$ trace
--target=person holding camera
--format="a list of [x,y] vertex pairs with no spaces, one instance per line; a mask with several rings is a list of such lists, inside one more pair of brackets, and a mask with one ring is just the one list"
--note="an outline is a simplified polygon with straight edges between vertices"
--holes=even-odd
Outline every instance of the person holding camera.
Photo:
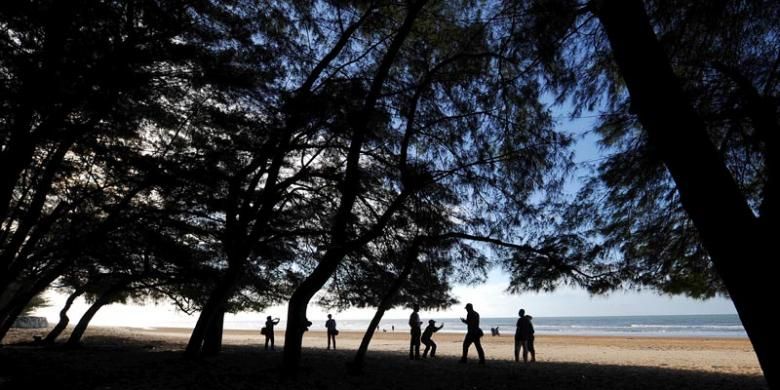
[[273,319],[272,316],[268,316],[265,323],[265,327],[261,330],[261,334],[265,335],[265,350],[269,350],[269,342],[270,340],[271,350],[275,350],[274,343],[274,326],[280,322],[280,318]]

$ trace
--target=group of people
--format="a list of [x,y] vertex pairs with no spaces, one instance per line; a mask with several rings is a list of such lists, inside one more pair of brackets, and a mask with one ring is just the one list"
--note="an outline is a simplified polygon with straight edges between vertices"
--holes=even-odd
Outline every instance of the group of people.
[[[272,316],[267,316],[265,325],[261,330],[261,335],[265,335],[265,350],[269,350],[269,342],[270,344],[270,350],[275,350],[274,339],[274,326],[280,322],[280,318],[273,319]],[[331,314],[327,314],[328,319],[325,324],[327,332],[327,349],[331,350],[331,344],[334,351],[336,348],[336,337],[339,333],[336,327],[336,321],[333,319]],[[311,326],[311,321],[306,324]]]
[[[419,313],[419,305],[415,304],[409,319],[410,332],[411,336],[409,356],[411,360],[418,360],[427,358],[430,351],[430,357],[436,357],[437,345],[433,339],[433,334],[442,329],[444,325],[436,326],[436,321],[432,319],[428,321],[428,324],[423,331]],[[517,363],[522,352],[523,361],[527,363],[530,352],[530,362],[535,362],[534,329],[532,322],[533,317],[526,314],[524,309],[520,309],[518,313],[519,317],[516,324],[516,330],[514,338],[514,358]],[[468,303],[465,307],[467,313],[466,318],[460,319],[468,328],[463,342],[461,363],[466,363],[469,350],[472,344],[475,346],[480,364],[485,364],[485,355],[481,343],[481,338],[484,334],[479,326],[480,320],[479,313],[474,310],[472,304]],[[274,326],[278,324],[281,319],[268,316],[265,325],[261,332],[265,337],[265,350],[269,349],[274,350]],[[325,326],[327,333],[327,349],[336,349],[336,337],[338,333],[335,321],[329,313]],[[498,327],[490,329],[495,337],[498,332]],[[420,352],[421,344],[426,346],[421,356]]]
[[[431,357],[435,356],[437,344],[432,340],[432,334],[443,328],[443,324],[436,328],[434,319],[430,321],[424,332],[420,330],[422,323],[419,316],[419,305],[414,305],[409,320],[411,331],[410,351],[409,356],[412,361],[421,359],[419,351],[421,341],[426,347],[421,358],[426,358],[430,349]],[[525,314],[525,309],[520,309],[516,326],[514,355],[515,361],[519,362],[520,351],[522,351],[523,361],[528,363],[528,353],[531,357],[530,361],[535,363],[534,329],[531,321],[533,317]],[[463,342],[461,363],[466,363],[469,350],[472,344],[476,347],[480,365],[485,363],[485,355],[481,343],[481,338],[484,334],[479,325],[480,318],[479,313],[474,310],[472,304],[468,303],[465,307],[467,314],[466,318],[460,319],[468,328]],[[498,333],[498,328],[490,328],[495,337]]]
[[413,307],[413,312],[410,316],[409,323],[411,330],[410,353],[410,359],[414,360],[418,360],[421,358],[420,353],[420,343],[424,344],[425,348],[422,355],[422,358],[427,358],[429,351],[431,357],[435,357],[437,345],[432,339],[433,334],[443,328],[443,324],[437,327],[435,320],[429,320],[428,325],[423,332],[421,329],[422,321],[420,321],[419,313],[419,305],[414,304]]

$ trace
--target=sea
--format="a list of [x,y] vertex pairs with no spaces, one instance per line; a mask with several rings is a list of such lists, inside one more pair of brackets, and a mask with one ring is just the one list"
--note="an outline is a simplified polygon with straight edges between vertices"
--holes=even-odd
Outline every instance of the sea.
[[[674,315],[567,317],[534,317],[533,322],[536,334],[542,335],[630,336],[679,337],[718,338],[747,338],[746,333],[737,315],[733,314],[719,314],[715,315]],[[482,317],[480,325],[486,335],[490,335],[491,328],[497,328],[500,335],[514,335],[517,317]],[[427,320],[434,319],[437,325],[445,325],[440,332],[455,333],[465,333],[466,328],[459,318],[426,318],[422,315],[423,326],[427,325]],[[408,319],[383,319],[379,325],[379,332],[409,332]],[[335,318],[339,329],[349,331],[365,331],[371,320],[340,320],[336,314]],[[225,321],[225,329],[260,329],[265,323],[261,321]],[[311,330],[324,330],[324,321],[314,321]],[[284,320],[277,328],[284,329]]]

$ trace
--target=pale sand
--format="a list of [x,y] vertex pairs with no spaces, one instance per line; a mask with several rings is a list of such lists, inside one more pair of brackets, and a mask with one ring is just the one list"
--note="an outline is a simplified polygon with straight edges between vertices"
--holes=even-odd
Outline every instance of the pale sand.
[[[629,366],[654,367],[738,374],[761,375],[761,371],[752,347],[747,339],[729,338],[671,338],[637,337],[569,336],[556,336],[538,335],[535,342],[538,362],[566,362]],[[138,338],[170,342],[173,346],[186,343],[191,330],[182,328],[155,328],[151,329],[123,328],[121,332]],[[497,337],[487,335],[481,339],[488,360],[513,360],[514,339],[510,334]],[[384,351],[408,353],[408,333],[400,331],[375,334],[369,348],[369,356],[372,351]],[[461,356],[463,335],[450,333],[436,333],[433,340],[438,344],[438,354],[442,356]],[[223,342],[229,345],[259,345],[265,340],[257,331],[225,330]],[[343,350],[356,350],[363,336],[361,332],[342,332],[337,337],[338,349]],[[325,332],[311,331],[304,334],[304,348],[326,348]],[[275,337],[277,348],[284,344],[284,333],[276,330]],[[109,329],[94,328],[86,333],[103,334]],[[476,359],[476,349],[472,346],[468,357]]]

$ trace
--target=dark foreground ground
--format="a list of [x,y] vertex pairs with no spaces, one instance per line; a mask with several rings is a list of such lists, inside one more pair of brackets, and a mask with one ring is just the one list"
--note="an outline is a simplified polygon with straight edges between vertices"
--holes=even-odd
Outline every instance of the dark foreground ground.
[[301,370],[296,379],[283,379],[280,374],[281,351],[271,352],[260,351],[257,346],[226,346],[223,353],[217,357],[193,361],[185,359],[179,349],[175,350],[164,344],[134,343],[107,337],[93,337],[81,349],[69,350],[16,344],[0,347],[0,389],[81,389],[323,389],[428,389],[432,390],[570,389],[768,389],[762,377],[751,375],[726,374],[657,368],[569,363],[538,362],[532,365],[520,365],[505,361],[490,361],[483,367],[472,361],[464,365],[449,357],[410,362],[403,354],[387,352],[369,352],[365,373],[360,376],[348,376],[345,363],[353,357],[353,351],[327,351],[320,349],[306,349]]

